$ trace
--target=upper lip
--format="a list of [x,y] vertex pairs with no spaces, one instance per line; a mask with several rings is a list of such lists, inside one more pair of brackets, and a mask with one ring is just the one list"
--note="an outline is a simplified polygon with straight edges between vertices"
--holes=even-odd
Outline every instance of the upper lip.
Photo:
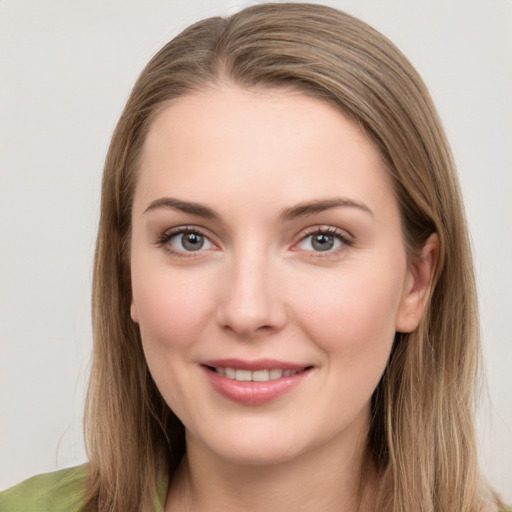
[[202,362],[202,365],[216,368],[232,368],[251,371],[278,369],[287,370],[300,370],[309,367],[310,365],[270,359],[244,360],[233,358],[210,360]]

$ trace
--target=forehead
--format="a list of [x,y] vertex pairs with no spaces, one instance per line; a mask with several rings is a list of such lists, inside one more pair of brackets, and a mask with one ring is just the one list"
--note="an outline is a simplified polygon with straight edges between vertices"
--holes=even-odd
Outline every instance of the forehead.
[[200,142],[205,143],[209,141],[219,142],[225,139],[226,132],[232,128],[230,135],[233,141],[237,140],[240,145],[249,140],[252,146],[266,144],[269,149],[276,144],[285,149],[288,143],[292,144],[320,133],[324,139],[328,131],[331,136],[326,142],[333,141],[338,145],[341,140],[357,142],[362,150],[370,149],[375,157],[378,153],[370,140],[364,135],[355,122],[332,104],[293,88],[245,88],[228,84],[218,84],[174,99],[164,104],[151,124],[145,143],[146,152],[167,137],[168,143],[171,136],[180,138],[181,143],[188,142],[194,145]]
[[381,162],[380,156],[372,141],[360,130],[357,124],[328,103],[296,91],[277,89],[249,90],[234,86],[223,85],[197,92],[172,100],[157,115],[150,128],[143,148],[136,197],[145,196],[147,201],[165,193],[175,196],[177,192],[193,200],[232,201],[235,196],[274,198],[277,202],[290,203],[308,200],[305,196],[358,195],[360,200],[385,193],[393,197],[390,179]]

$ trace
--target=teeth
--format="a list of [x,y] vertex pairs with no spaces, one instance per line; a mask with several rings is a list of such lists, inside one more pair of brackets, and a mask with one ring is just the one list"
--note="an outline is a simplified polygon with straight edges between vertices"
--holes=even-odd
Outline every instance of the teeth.
[[237,369],[235,375],[235,380],[240,381],[251,381],[252,379],[251,371],[245,370]]
[[283,375],[283,371],[280,369],[271,369],[269,373],[269,379],[274,379],[281,378]]
[[240,369],[217,367],[214,369],[218,374],[226,377],[230,379],[242,382],[246,382],[250,381],[261,382],[278,379],[284,377],[290,377],[300,372],[302,370],[292,370],[288,369],[284,370],[280,369],[260,370],[252,371]]
[[267,370],[260,370],[252,372],[252,380],[255,381],[259,382],[268,381],[270,377],[270,372]]

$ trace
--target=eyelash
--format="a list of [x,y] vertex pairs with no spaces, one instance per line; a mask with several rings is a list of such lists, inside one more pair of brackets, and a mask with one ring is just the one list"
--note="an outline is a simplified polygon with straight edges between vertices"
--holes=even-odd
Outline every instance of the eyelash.
[[[325,251],[320,251],[308,250],[303,252],[307,252],[309,257],[320,258],[328,257],[338,253],[347,247],[350,247],[354,245],[354,238],[346,232],[331,226],[314,226],[306,230],[301,234],[299,242],[295,243],[294,247],[306,241],[308,238],[321,235],[326,235],[332,237],[340,242],[340,246],[334,249],[329,249]],[[299,248],[294,250],[300,250]]]
[[194,234],[199,235],[209,242],[215,248],[215,244],[211,241],[209,236],[204,233],[201,229],[195,226],[181,226],[164,232],[157,238],[156,245],[166,248],[165,250],[175,256],[188,258],[200,256],[203,251],[201,250],[194,251],[178,250],[173,247],[169,242],[175,237],[181,235]]
[[[337,228],[330,226],[314,226],[301,233],[299,240],[292,245],[296,247],[307,240],[309,238],[314,236],[325,235],[335,238],[340,242],[341,246],[332,250],[330,249],[324,251],[306,250],[302,252],[310,253],[308,256],[319,258],[328,257],[337,253],[345,247],[349,247],[354,245],[354,240],[352,236]],[[217,247],[204,232],[199,228],[195,226],[182,226],[167,231],[161,234],[156,241],[156,245],[163,247],[170,253],[179,257],[183,257],[187,258],[200,256],[205,250],[198,249],[197,251],[178,250],[172,247],[169,242],[175,237],[180,235],[195,234],[199,235],[209,242],[213,247]],[[291,249],[299,252],[302,249]]]

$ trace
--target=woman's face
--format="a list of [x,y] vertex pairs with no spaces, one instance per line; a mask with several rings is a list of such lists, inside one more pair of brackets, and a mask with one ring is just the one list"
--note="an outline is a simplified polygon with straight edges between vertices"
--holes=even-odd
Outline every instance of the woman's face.
[[144,148],[133,207],[131,248],[132,318],[138,323],[149,368],[164,399],[186,427],[187,440],[222,458],[245,463],[281,462],[318,449],[342,450],[364,437],[368,423],[370,398],[386,366],[396,331],[411,331],[419,321],[417,273],[408,263],[404,247],[398,206],[388,177],[372,144],[354,124],[331,106],[296,92],[273,90],[250,91],[233,86],[223,85],[171,101],[152,123]]

